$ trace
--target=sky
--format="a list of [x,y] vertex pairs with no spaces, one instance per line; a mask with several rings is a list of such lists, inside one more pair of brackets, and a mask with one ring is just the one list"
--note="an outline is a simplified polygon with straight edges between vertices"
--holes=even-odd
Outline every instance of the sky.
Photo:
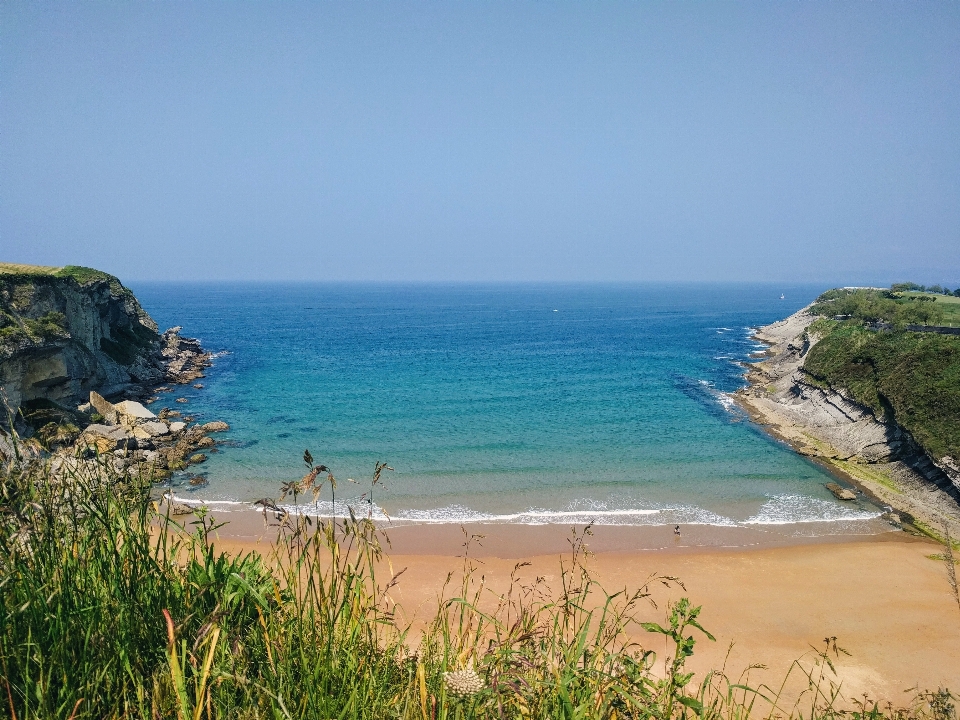
[[0,4],[0,261],[98,267],[127,280],[517,281],[752,281],[872,284],[902,280],[960,285],[960,2],[265,2],[104,2],[8,2]]

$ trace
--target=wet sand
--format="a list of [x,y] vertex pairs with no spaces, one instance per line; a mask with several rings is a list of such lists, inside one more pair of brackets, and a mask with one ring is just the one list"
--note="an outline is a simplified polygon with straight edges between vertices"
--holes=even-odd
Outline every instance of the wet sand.
[[[802,537],[803,528],[770,532],[748,528],[686,526],[678,539],[670,527],[598,527],[587,541],[593,555],[586,563],[606,590],[635,589],[655,573],[679,578],[687,589],[653,586],[658,608],[643,608],[642,619],[663,622],[668,602],[685,595],[702,607],[701,622],[718,640],[699,639],[689,666],[701,679],[706,671],[725,666],[735,680],[749,664],[763,663],[768,669],[751,671],[751,684],[778,684],[794,661],[831,636],[851,655],[835,658],[845,697],[859,697],[861,693],[903,704],[911,697],[904,689],[960,688],[960,612],[947,578],[945,563],[927,557],[943,551],[937,543],[897,531],[868,536]],[[390,565],[394,571],[407,568],[390,594],[415,632],[434,615],[447,573],[462,571],[466,535],[485,535],[470,542],[469,556],[484,579],[489,603],[506,590],[517,562],[531,563],[518,572],[525,584],[540,576],[554,591],[558,585],[561,556],[569,556],[570,528],[561,526],[487,525],[421,525],[390,528]],[[219,531],[218,545],[224,550],[269,552],[276,530],[265,529],[261,516],[231,513],[220,516],[232,521]],[[636,641],[666,657],[663,641],[635,626],[630,632]]]

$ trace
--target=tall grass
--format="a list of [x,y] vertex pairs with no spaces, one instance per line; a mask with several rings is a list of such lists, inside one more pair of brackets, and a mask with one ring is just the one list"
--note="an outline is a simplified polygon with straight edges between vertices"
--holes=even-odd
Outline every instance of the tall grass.
[[[589,529],[574,533],[556,594],[541,582],[521,583],[518,565],[508,592],[491,598],[466,554],[463,573],[449,577],[436,617],[416,638],[399,620],[389,592],[402,578],[394,574],[383,552],[381,531],[367,518],[350,515],[334,522],[270,513],[282,526],[274,557],[218,554],[210,541],[216,525],[203,513],[181,526],[150,501],[148,479],[114,475],[109,466],[77,469],[67,482],[53,478],[47,465],[11,465],[3,471],[0,511],[0,711],[17,720],[37,718],[396,718],[423,720],[474,718],[707,718],[734,720],[749,717],[955,717],[949,692],[919,695],[912,706],[899,710],[862,701],[858,710],[840,712],[833,663],[840,652],[834,641],[793,668],[809,686],[801,704],[782,707],[777,689],[750,686],[749,671],[733,681],[720,671],[697,680],[685,667],[697,643],[712,638],[699,624],[699,609],[683,598],[662,612],[652,604],[651,584],[679,581],[655,576],[634,592],[607,593],[595,582],[584,560]],[[633,623],[668,641],[669,657],[661,657],[629,640]],[[665,616],[663,625],[642,618]]]

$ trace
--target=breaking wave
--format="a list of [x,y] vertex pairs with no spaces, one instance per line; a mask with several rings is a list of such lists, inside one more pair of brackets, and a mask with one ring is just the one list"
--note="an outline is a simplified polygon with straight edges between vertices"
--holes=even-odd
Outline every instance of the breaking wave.
[[[752,517],[739,521],[696,506],[686,505],[652,508],[610,508],[601,503],[593,507],[576,507],[583,504],[594,505],[588,501],[575,502],[563,509],[528,508],[522,511],[502,513],[480,511],[459,503],[432,509],[405,509],[389,514],[379,506],[362,500],[339,502],[334,506],[328,501],[300,504],[277,504],[278,508],[289,513],[321,517],[348,517],[352,510],[354,517],[368,517],[377,522],[399,525],[430,524],[463,524],[584,525],[588,524],[622,526],[702,525],[722,527],[861,521],[876,519],[883,513],[839,504],[831,501],[793,495],[780,495],[768,499]],[[264,512],[263,506],[248,502],[211,500],[205,501],[171,495],[173,501],[193,507],[206,506],[214,510]],[[268,507],[268,513],[277,511]]]

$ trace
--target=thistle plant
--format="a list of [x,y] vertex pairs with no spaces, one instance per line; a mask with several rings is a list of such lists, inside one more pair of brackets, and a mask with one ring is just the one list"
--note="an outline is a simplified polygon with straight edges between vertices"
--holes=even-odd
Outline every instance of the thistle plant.
[[483,680],[475,671],[471,660],[466,668],[456,671],[446,672],[443,674],[444,680],[448,693],[456,697],[461,697],[466,698],[477,694],[486,686]]

